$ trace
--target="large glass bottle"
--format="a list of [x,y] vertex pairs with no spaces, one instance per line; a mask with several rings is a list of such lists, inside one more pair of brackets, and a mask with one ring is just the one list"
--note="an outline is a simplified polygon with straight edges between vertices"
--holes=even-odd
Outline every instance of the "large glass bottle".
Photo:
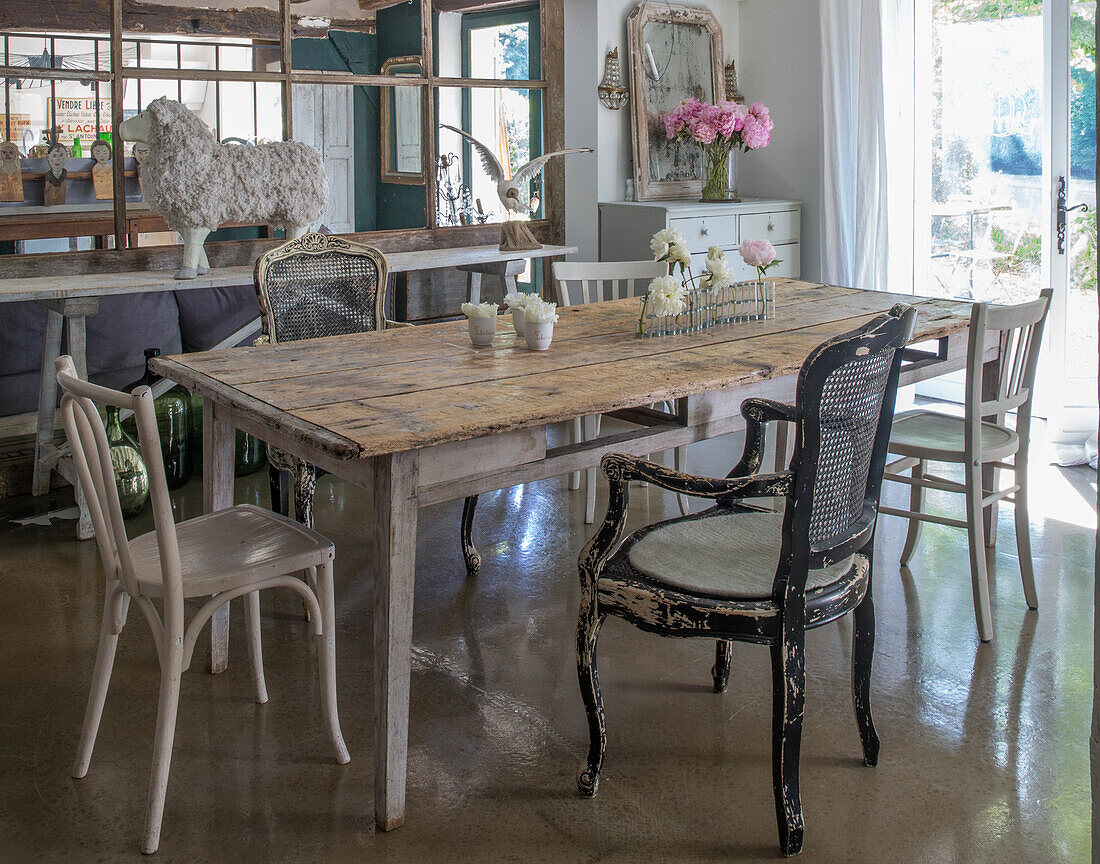
[[113,406],[107,406],[107,415],[106,431],[110,457],[121,507],[122,514],[126,519],[143,511],[149,496],[150,486],[148,471],[137,443],[122,428],[119,409]]
[[[190,393],[179,384],[153,399],[168,489],[176,489],[186,484],[193,474],[194,466],[191,449],[192,423]],[[161,378],[150,370],[149,361],[162,353],[156,348],[145,349],[146,366],[143,377],[124,388],[128,392],[132,392],[134,388],[143,385],[151,387]],[[128,419],[125,428],[136,441],[136,425],[132,419]]]
[[[266,463],[266,445],[262,440],[240,430],[236,430],[234,461],[234,473],[237,478],[259,471]],[[202,464],[203,426],[203,400],[200,394],[194,393],[192,397],[192,451],[194,464],[201,469]]]

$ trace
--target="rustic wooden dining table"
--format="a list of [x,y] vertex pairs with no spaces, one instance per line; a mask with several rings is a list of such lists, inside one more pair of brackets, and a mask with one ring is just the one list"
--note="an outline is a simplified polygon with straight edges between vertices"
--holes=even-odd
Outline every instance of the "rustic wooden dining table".
[[[749,395],[792,401],[797,371],[815,345],[854,328],[901,301],[918,307],[913,352],[902,373],[902,384],[964,368],[970,303],[872,292],[779,279],[772,319],[722,325],[690,334],[653,338],[635,337],[640,301],[625,299],[563,309],[548,352],[529,351],[503,316],[492,347],[473,348],[461,321],[267,346],[248,347],[154,359],[153,369],[204,396],[204,494],[207,511],[232,505],[234,429],[243,429],[369,491],[372,503],[374,603],[375,818],[384,831],[401,826],[404,816],[418,508],[588,468],[609,452],[655,453],[744,429],[739,405]],[[611,415],[623,421],[595,440],[548,447],[547,425],[593,414]],[[999,350],[995,343],[986,345],[987,373],[994,376]],[[674,406],[667,412],[646,407],[666,402]],[[212,635],[216,643],[229,637],[225,629]]]

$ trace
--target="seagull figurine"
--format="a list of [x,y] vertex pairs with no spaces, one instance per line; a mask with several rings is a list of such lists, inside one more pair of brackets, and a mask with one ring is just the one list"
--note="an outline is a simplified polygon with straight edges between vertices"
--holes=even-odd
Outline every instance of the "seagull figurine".
[[477,149],[484,169],[496,186],[498,196],[509,218],[514,213],[522,213],[527,211],[520,198],[520,187],[522,183],[537,176],[550,159],[571,154],[595,152],[592,148],[569,148],[548,153],[531,160],[518,169],[510,178],[506,178],[505,170],[490,148],[461,129],[445,124],[439,124],[467,139]]

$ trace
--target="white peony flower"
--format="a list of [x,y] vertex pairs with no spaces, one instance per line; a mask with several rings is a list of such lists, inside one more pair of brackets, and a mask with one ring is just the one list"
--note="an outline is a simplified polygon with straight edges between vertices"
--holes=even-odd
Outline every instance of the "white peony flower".
[[465,302],[461,304],[461,311],[469,318],[497,318],[499,310],[497,304],[490,302],[475,304]]
[[689,253],[684,245],[676,244],[671,244],[668,254],[667,259],[671,264],[678,264],[685,269],[690,267],[691,262]]
[[677,229],[665,229],[658,230],[653,236],[650,243],[650,247],[654,255],[654,260],[663,260],[674,246],[685,247],[686,243],[682,234]]
[[545,301],[536,297],[525,305],[524,318],[525,322],[534,323],[541,323],[556,322],[559,317],[556,313],[556,303]]
[[720,246],[713,245],[708,248],[708,261],[711,259],[724,259],[724,252]]
[[662,276],[651,281],[647,295],[646,306],[646,313],[659,317],[679,314],[684,308],[686,291],[682,284],[675,278],[671,276]]
[[724,257],[708,257],[705,262],[704,287],[725,288],[733,284],[736,280]]

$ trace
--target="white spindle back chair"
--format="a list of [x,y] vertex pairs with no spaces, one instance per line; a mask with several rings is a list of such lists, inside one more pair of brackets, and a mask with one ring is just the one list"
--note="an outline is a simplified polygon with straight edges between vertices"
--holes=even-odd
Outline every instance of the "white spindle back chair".
[[[660,261],[639,261],[635,262],[554,262],[552,266],[558,305],[562,307],[644,296],[652,279],[668,274],[668,263]],[[572,440],[576,443],[592,440],[600,435],[601,415],[591,415],[584,418],[576,418],[571,425]],[[595,467],[585,470],[586,484],[585,524],[594,522],[596,471]],[[686,448],[680,447],[675,449],[674,458],[677,470],[683,470]],[[570,489],[578,489],[580,484],[580,471],[571,475]],[[682,513],[686,513],[687,502],[683,496],[678,496]]]
[[[1015,529],[1025,600],[1031,610],[1039,608],[1030,547],[1027,489],[1028,454],[1035,377],[1052,291],[1047,289],[1035,300],[1012,306],[974,303],[970,322],[963,418],[919,408],[896,416],[888,452],[901,458],[887,466],[886,478],[911,486],[909,510],[882,507],[879,512],[908,518],[909,526],[900,562],[905,567],[915,551],[924,521],[967,529],[977,629],[982,642],[993,639],[993,627],[985,547],[993,545],[997,503],[1003,499],[1015,505]],[[924,490],[928,488],[965,494],[966,519],[924,513]],[[985,382],[983,373],[985,346],[993,333],[999,344],[999,375],[996,381]],[[961,483],[927,474],[926,462],[963,463],[965,482]],[[998,490],[997,475],[1000,468],[1013,471],[1013,484]],[[1006,412],[1016,411],[1015,429],[1009,429],[1004,423]],[[899,473],[909,469],[910,477]]]
[[[57,379],[62,391],[61,414],[81,486],[85,494],[107,580],[99,645],[73,776],[78,779],[87,774],[101,718],[117,646],[131,600],[142,611],[153,633],[161,672],[159,704],[143,846],[145,854],[157,851],[172,751],[182,672],[188,669],[199,633],[216,610],[238,596],[248,595],[246,613],[257,702],[267,702],[261,651],[258,590],[279,587],[299,592],[312,614],[312,629],[318,638],[324,720],[339,764],[350,761],[338,721],[335,684],[335,629],[332,578],[333,544],[322,536],[286,518],[254,506],[240,505],[175,524],[166,482],[151,389],[142,385],[129,395],[83,381],[77,375],[71,356],[56,359]],[[121,510],[104,426],[95,403],[134,411],[141,452],[149,472],[154,531],[129,540]],[[185,626],[184,598],[210,597]],[[312,586],[290,574],[305,570]],[[162,601],[159,613],[154,600]]]

